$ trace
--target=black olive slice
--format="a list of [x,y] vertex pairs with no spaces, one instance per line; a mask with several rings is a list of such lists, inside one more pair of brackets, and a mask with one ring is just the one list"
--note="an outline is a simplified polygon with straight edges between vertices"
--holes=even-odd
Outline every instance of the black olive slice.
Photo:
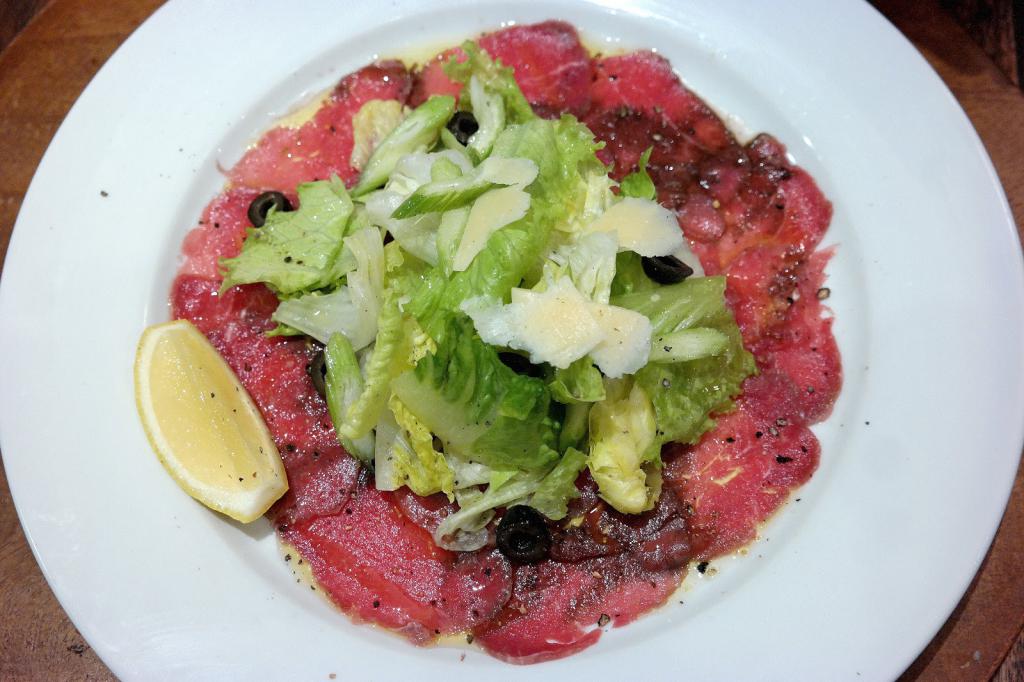
[[292,211],[292,206],[288,199],[283,193],[275,191],[268,191],[260,194],[250,204],[247,215],[251,223],[254,227],[262,227],[265,223],[270,210],[274,208],[277,212]]
[[446,126],[460,144],[467,145],[470,137],[479,130],[479,124],[471,112],[460,111],[455,113],[449,121]]
[[307,371],[318,394],[326,400],[326,374],[327,370],[324,350],[320,349],[307,367]]
[[508,509],[498,525],[496,532],[496,543],[499,550],[506,558],[515,563],[535,563],[548,557],[551,546],[551,535],[543,516],[531,507],[518,504]]
[[543,370],[540,366],[532,364],[526,357],[517,353],[505,351],[498,353],[499,360],[508,367],[518,374],[538,378],[543,378]]
[[641,262],[645,274],[652,280],[661,284],[673,284],[681,282],[694,273],[692,268],[674,256],[642,257]]

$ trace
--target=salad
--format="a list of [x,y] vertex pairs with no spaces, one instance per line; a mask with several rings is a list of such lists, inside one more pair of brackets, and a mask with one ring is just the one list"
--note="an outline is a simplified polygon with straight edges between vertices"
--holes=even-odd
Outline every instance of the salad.
[[172,290],[173,317],[190,320],[220,352],[261,411],[286,469],[290,489],[268,513],[289,550],[285,560],[309,566],[317,588],[351,616],[397,630],[418,644],[460,633],[503,660],[525,663],[566,656],[595,642],[608,624],[622,625],[665,601],[692,565],[707,574],[709,561],[752,540],[757,528],[816,467],[819,447],[808,425],[828,415],[842,375],[829,321],[820,314],[827,252],[813,252],[831,212],[812,179],[786,159],[781,145],[764,135],[741,147],[704,104],[681,85],[666,61],[648,52],[597,58],[588,55],[567,23],[547,22],[497,31],[442,55],[414,73],[395,62],[378,63],[346,77],[309,122],[268,132],[230,173],[231,182],[184,244],[185,262]]

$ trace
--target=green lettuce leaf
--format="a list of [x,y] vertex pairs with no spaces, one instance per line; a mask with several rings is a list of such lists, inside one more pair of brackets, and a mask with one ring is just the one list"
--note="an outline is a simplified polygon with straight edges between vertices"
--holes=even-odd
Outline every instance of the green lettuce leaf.
[[334,283],[333,267],[342,247],[342,240],[346,233],[346,225],[353,211],[353,204],[340,180],[335,179],[302,184],[297,187],[299,207],[295,212],[270,212],[263,227],[249,229],[240,254],[234,258],[220,260],[225,275],[221,291],[237,285],[259,282],[267,283],[278,295],[291,295],[324,287]]
[[374,150],[402,121],[406,115],[403,104],[396,99],[378,100],[374,99],[366,102],[352,118],[353,140],[350,162],[352,168],[360,170],[365,166]]
[[279,325],[267,335],[276,336],[306,334],[325,344],[335,334],[341,334],[348,338],[355,349],[360,350],[372,341],[376,333],[376,317],[362,315],[359,308],[353,303],[349,287],[342,286],[332,292],[326,294],[315,292],[295,298],[283,300],[270,318]]
[[607,183],[607,170],[595,154],[605,143],[595,141],[591,131],[571,115],[566,115],[555,121],[536,119],[506,128],[495,142],[492,155],[509,158],[529,158],[538,165],[538,178],[528,189],[539,217],[544,223],[561,227],[573,223],[585,210],[592,175],[601,175]]
[[611,304],[639,312],[651,320],[655,335],[662,334],[697,326],[714,326],[702,322],[732,320],[731,312],[726,307],[724,297],[726,282],[723,276],[710,277],[693,277],[677,284],[636,291],[611,298]]
[[376,340],[364,373],[365,385],[358,398],[349,405],[338,431],[340,435],[353,441],[366,435],[377,423],[391,395],[392,378],[409,368],[409,347],[397,294],[392,289],[386,293],[379,318]]
[[614,233],[596,232],[577,236],[574,240],[559,247],[549,255],[544,267],[544,280],[535,289],[553,283],[562,275],[567,275],[580,293],[591,300],[600,303],[609,303],[612,285],[616,272],[618,242]]
[[657,337],[652,340],[652,348],[649,361],[659,363],[688,361],[716,355],[724,351],[729,346],[729,338],[725,333],[711,328],[690,328],[668,333]]
[[[375,486],[381,490],[396,490],[405,485],[418,495],[424,496],[444,492],[450,500],[454,499],[454,475],[443,454],[433,448],[433,433],[396,397],[392,396],[377,426],[378,445],[375,455]],[[389,418],[393,420],[394,424],[386,423]]]
[[565,369],[556,369],[553,378],[549,383],[552,397],[559,402],[567,404],[599,402],[605,398],[605,390],[602,376],[589,357],[584,357],[577,360]]
[[620,189],[623,196],[652,200],[656,200],[656,188],[646,169],[652,152],[652,147],[648,147],[642,154],[639,160],[637,170],[623,178],[620,184]]
[[394,170],[400,158],[413,152],[423,151],[431,147],[438,138],[439,134],[453,114],[455,107],[455,99],[447,95],[434,95],[414,110],[392,130],[390,134],[379,143],[368,160],[357,184],[352,191],[353,196],[360,196],[384,184]]
[[462,44],[461,48],[466,58],[461,61],[459,55],[453,55],[443,68],[451,80],[468,86],[474,75],[486,91],[500,96],[504,103],[507,120],[513,123],[519,123],[536,118],[532,108],[521,91],[513,76],[513,70],[494,60],[474,42],[468,40]]
[[656,289],[660,286],[649,278],[643,270],[641,255],[631,251],[624,251],[617,254],[615,274],[611,287],[611,296],[614,297]]
[[[380,233],[376,228],[368,227],[345,238],[345,253],[351,254],[355,267],[347,276],[348,285],[339,287],[331,293],[314,292],[282,301],[271,318],[287,328],[300,331],[326,344],[333,334],[340,333],[346,336],[356,351],[362,349],[373,340],[377,332],[377,323],[383,286],[384,252]],[[282,331],[275,330],[275,335],[282,335]]]
[[[454,177],[444,177],[420,186],[390,215],[394,219],[404,219],[425,213],[446,211],[466,206],[491,189],[509,185],[527,185],[533,181],[537,174],[536,166],[531,159],[522,159],[490,157],[470,172]],[[445,158],[435,163],[435,167],[443,161],[456,165]]]
[[[590,412],[590,450],[587,463],[591,473],[598,485],[600,496],[619,512],[635,514],[651,509],[658,496],[648,481],[649,472],[660,469],[660,448],[656,440],[656,423],[655,410],[647,393],[641,386],[628,380],[606,380],[607,399],[593,406]],[[649,466],[652,462],[658,462],[653,467]]]
[[423,283],[413,296],[407,310],[421,322],[432,333],[446,312],[457,311],[465,300],[479,296],[505,299],[512,288],[518,286],[539,261],[546,243],[548,231],[528,212],[526,217],[497,231],[488,238],[485,248],[477,254],[465,270],[448,274],[440,267],[425,274]]
[[506,124],[506,104],[502,93],[485,86],[478,76],[472,75],[468,83],[469,102],[479,127],[477,131],[470,137],[468,147],[471,153],[480,159],[485,159],[490,152],[495,140]]
[[580,496],[575,484],[578,474],[587,466],[587,456],[574,448],[569,448],[555,466],[541,481],[530,499],[528,504],[552,520],[559,520],[565,517],[567,513],[567,505],[570,500]]
[[374,441],[373,434],[366,434],[358,438],[349,438],[342,434],[341,427],[351,405],[356,401],[363,391],[363,378],[352,346],[343,334],[333,334],[324,349],[326,365],[326,397],[330,414],[340,441],[348,452],[365,463],[372,462],[374,454]]
[[511,506],[526,501],[527,497],[536,491],[542,480],[545,472],[519,472],[514,474],[500,485],[490,485],[482,494],[465,496],[460,499],[460,509],[443,520],[433,534],[436,544],[444,548],[462,551],[471,551],[483,547],[489,538],[485,527],[492,517],[494,508]]
[[589,423],[589,413],[593,404],[586,402],[566,404],[562,427],[559,437],[559,449],[564,451],[570,448],[586,448],[585,439],[588,433]]
[[449,150],[435,152],[416,152],[405,155],[398,160],[385,189],[372,192],[362,197],[368,221],[385,229],[404,249],[427,263],[434,265],[438,260],[436,236],[441,218],[440,213],[425,213],[402,219],[392,217],[393,213],[421,186],[430,184],[448,175],[471,173],[473,168],[465,154]]
[[466,227],[470,211],[469,207],[447,211],[442,214],[436,237],[436,246],[438,257],[438,266],[440,271],[445,277],[449,277],[453,271],[453,265],[455,257]]
[[449,314],[440,328],[441,334],[433,334],[437,351],[419,360],[414,371],[404,373],[393,382],[394,392],[426,426],[444,442],[445,450],[466,461],[479,462],[498,470],[534,470],[549,467],[557,456],[550,448],[557,443],[558,428],[549,415],[550,396],[544,381],[517,374],[500,361],[494,348],[483,343],[476,334],[470,320],[461,314]]
[[[613,303],[636,310],[649,317],[655,325],[655,338],[691,330],[707,336],[705,342],[721,348],[716,354],[679,362],[652,362],[635,374],[636,383],[644,389],[651,398],[657,419],[660,443],[671,442],[695,443],[703,433],[715,425],[711,415],[727,411],[733,407],[732,398],[740,393],[743,380],[756,372],[756,365],[752,355],[743,347],[741,334],[724,298],[725,281],[723,277],[690,278],[682,283],[613,298]],[[723,336],[726,344],[721,347]]]
[[424,284],[414,296],[407,310],[433,332],[431,319],[444,312],[458,310],[465,299],[485,297],[507,300],[509,291],[526,281],[531,285],[540,279],[545,253],[550,249],[553,226],[575,221],[585,211],[585,201],[579,193],[587,188],[589,174],[606,171],[594,153],[604,143],[596,143],[591,132],[570,115],[556,121],[534,119],[522,124],[509,126],[497,138],[490,158],[529,159],[538,167],[537,178],[525,189],[530,196],[530,207],[525,217],[494,232],[466,269],[450,275],[441,268],[428,274]]

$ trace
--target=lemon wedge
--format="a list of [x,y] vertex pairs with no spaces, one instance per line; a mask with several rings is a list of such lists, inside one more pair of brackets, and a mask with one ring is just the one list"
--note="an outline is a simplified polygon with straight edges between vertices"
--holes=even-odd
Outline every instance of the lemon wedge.
[[286,474],[278,451],[260,412],[229,366],[201,332],[187,320],[177,320],[147,328],[140,339],[134,369],[137,408],[150,443],[165,468],[184,491],[208,507],[246,524],[258,518],[288,489]]

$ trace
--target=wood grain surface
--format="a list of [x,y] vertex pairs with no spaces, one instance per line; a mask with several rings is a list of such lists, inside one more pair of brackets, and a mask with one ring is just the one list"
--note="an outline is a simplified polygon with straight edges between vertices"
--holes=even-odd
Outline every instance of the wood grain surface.
[[1022,85],[1021,75],[1024,70],[1024,4],[1018,0],[943,0],[942,5],[951,12],[960,24],[964,26],[971,38],[980,45],[1013,84]]
[[[0,257],[5,253],[13,224],[29,182],[46,147],[71,105],[106,59],[159,4],[160,0],[52,0],[0,55],[0,136],[5,142],[0,160]],[[1010,503],[995,540],[969,591],[934,640],[901,678],[901,682],[997,680],[1001,682],[1024,681],[1024,639],[1019,638],[1024,621],[1024,475],[1019,471]],[[937,0],[876,0],[875,5],[915,44],[955,94],[984,141],[1003,182],[1019,227],[1024,223],[1024,96],[951,18],[940,10]],[[49,589],[30,552],[12,505],[4,471],[0,469],[0,636],[0,680],[110,680],[114,678],[73,626]],[[0,20],[9,9],[10,0],[0,0]]]

